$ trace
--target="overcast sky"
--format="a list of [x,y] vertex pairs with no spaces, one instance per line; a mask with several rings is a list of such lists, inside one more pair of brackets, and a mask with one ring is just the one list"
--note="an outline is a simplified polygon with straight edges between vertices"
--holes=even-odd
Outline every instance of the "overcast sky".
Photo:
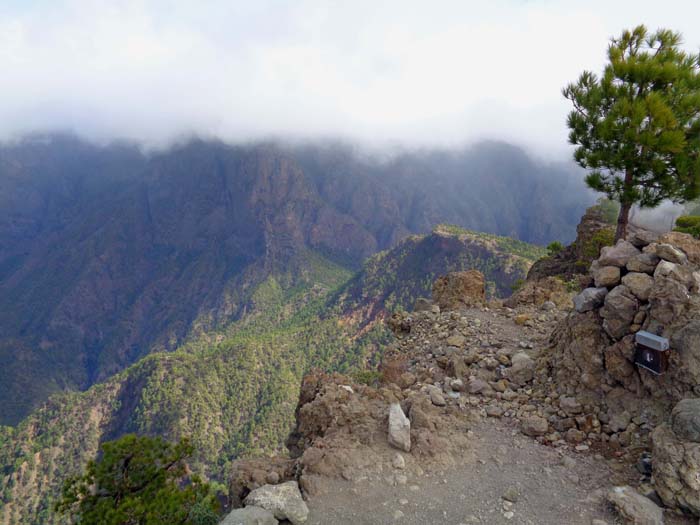
[[0,140],[30,131],[62,129],[100,140],[127,138],[158,145],[190,133],[213,135],[233,141],[281,136],[312,138],[327,136],[384,144],[453,145],[482,138],[502,139],[533,147],[538,154],[550,157],[568,156],[565,123],[569,103],[560,96],[561,88],[584,69],[601,70],[609,37],[639,23],[682,31],[689,50],[700,49],[700,0],[591,0],[581,1],[469,0],[219,1],[215,0],[121,1],[2,0],[0,12]]

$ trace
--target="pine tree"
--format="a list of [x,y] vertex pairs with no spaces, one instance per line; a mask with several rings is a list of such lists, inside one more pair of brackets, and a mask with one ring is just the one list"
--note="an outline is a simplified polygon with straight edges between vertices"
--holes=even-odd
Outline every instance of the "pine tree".
[[574,154],[575,161],[589,171],[585,181],[594,190],[605,193],[609,198],[620,202],[615,240],[626,237],[629,212],[634,203],[642,207],[655,207],[664,199],[682,202],[698,197],[700,193],[700,55],[689,54],[681,49],[682,39],[680,34],[662,28],[651,35],[643,25],[631,31],[624,31],[620,37],[611,39],[608,49],[608,62],[600,78],[592,72],[584,71],[578,80],[564,88],[563,95],[573,103],[573,109],[568,116],[569,142],[577,147]]
[[85,474],[66,480],[61,497],[55,508],[58,512],[70,515],[74,522],[84,525],[212,525],[218,522],[214,500],[209,487],[195,476],[188,475],[185,460],[193,453],[193,448],[186,439],[176,444],[169,443],[161,438],[141,437],[130,434],[116,440],[102,444],[100,458],[88,463]]

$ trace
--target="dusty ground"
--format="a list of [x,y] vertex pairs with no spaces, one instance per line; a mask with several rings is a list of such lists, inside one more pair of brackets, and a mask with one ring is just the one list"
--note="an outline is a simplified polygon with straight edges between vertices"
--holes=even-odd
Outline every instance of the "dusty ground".
[[[393,476],[349,482],[329,480],[325,494],[309,501],[310,515],[308,523],[312,525],[338,524],[359,525],[400,523],[408,525],[445,524],[516,524],[549,525],[576,524],[591,525],[595,519],[610,524],[620,523],[605,501],[604,492],[614,484],[635,476],[628,467],[591,454],[559,450],[541,445],[501,421],[490,419],[473,428],[473,447],[463,463],[444,471],[418,474],[409,469],[405,470],[406,484],[397,483]],[[687,525],[695,522],[667,514],[666,524]],[[509,504],[504,498],[510,492],[517,494],[515,503]]]

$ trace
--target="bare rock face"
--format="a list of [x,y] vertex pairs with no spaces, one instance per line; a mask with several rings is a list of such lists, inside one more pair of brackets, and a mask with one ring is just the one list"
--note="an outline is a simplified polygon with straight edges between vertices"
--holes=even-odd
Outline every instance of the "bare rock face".
[[604,318],[603,327],[607,334],[614,339],[618,339],[627,334],[630,327],[638,310],[639,304],[637,298],[626,285],[621,285],[616,287],[606,295],[603,308],[600,311],[600,316]]
[[626,240],[619,240],[614,246],[604,247],[601,250],[601,255],[597,262],[601,266],[614,266],[622,268],[626,266],[629,260],[633,257],[641,253],[639,249]]
[[301,525],[307,521],[309,510],[301,495],[298,485],[296,481],[291,481],[276,485],[266,485],[254,490],[246,498],[244,503],[248,506],[256,506],[270,511],[277,520],[288,520],[294,525]]
[[294,461],[288,458],[260,458],[256,459],[238,460],[233,463],[229,485],[229,497],[231,504],[234,508],[242,506],[245,498],[250,492],[262,486],[275,480],[278,482],[292,480],[294,476]]
[[399,403],[392,403],[389,408],[388,439],[390,445],[410,453],[411,443],[410,429],[411,425],[409,420],[404,413]]
[[665,505],[685,511],[700,517],[700,480],[698,476],[700,469],[700,443],[684,440],[676,434],[669,424],[662,424],[655,429],[651,435],[652,445],[653,473],[654,487]]
[[437,279],[434,284],[432,290],[433,302],[439,306],[442,311],[455,310],[477,304],[485,301],[485,282],[484,275],[480,272],[476,270],[468,270],[470,271],[453,272],[445,275]]
[[663,516],[663,510],[652,501],[639,493],[629,486],[624,486],[620,487],[614,487],[608,494],[608,499],[614,506],[623,518],[631,525],[663,525],[664,521]]

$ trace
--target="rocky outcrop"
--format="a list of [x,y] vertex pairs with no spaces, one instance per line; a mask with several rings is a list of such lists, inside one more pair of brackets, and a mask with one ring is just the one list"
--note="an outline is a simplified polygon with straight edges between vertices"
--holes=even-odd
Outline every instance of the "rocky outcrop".
[[433,302],[439,306],[441,310],[445,311],[466,308],[485,301],[485,282],[484,275],[480,272],[476,270],[470,270],[466,271],[456,272],[449,273],[437,279],[433,285],[432,294]]
[[574,242],[559,252],[536,262],[531,268],[527,277],[528,281],[538,280],[543,278],[557,276],[568,280],[587,273],[591,262],[599,256],[599,252],[602,247],[612,242],[614,231],[614,227],[603,219],[603,215],[599,206],[594,206],[587,209],[577,228],[577,235]]
[[537,279],[527,279],[519,289],[504,301],[504,305],[513,308],[517,308],[518,306],[533,305],[537,307],[541,307],[548,302],[554,303],[555,306],[561,308],[570,308],[572,304],[572,293],[568,290],[565,282],[559,277],[545,277]]
[[250,506],[262,508],[272,513],[277,520],[287,520],[294,525],[301,525],[307,521],[309,511],[307,506],[303,499],[297,483],[294,480],[275,485],[265,485],[251,492],[246,498],[244,502],[246,507]]

